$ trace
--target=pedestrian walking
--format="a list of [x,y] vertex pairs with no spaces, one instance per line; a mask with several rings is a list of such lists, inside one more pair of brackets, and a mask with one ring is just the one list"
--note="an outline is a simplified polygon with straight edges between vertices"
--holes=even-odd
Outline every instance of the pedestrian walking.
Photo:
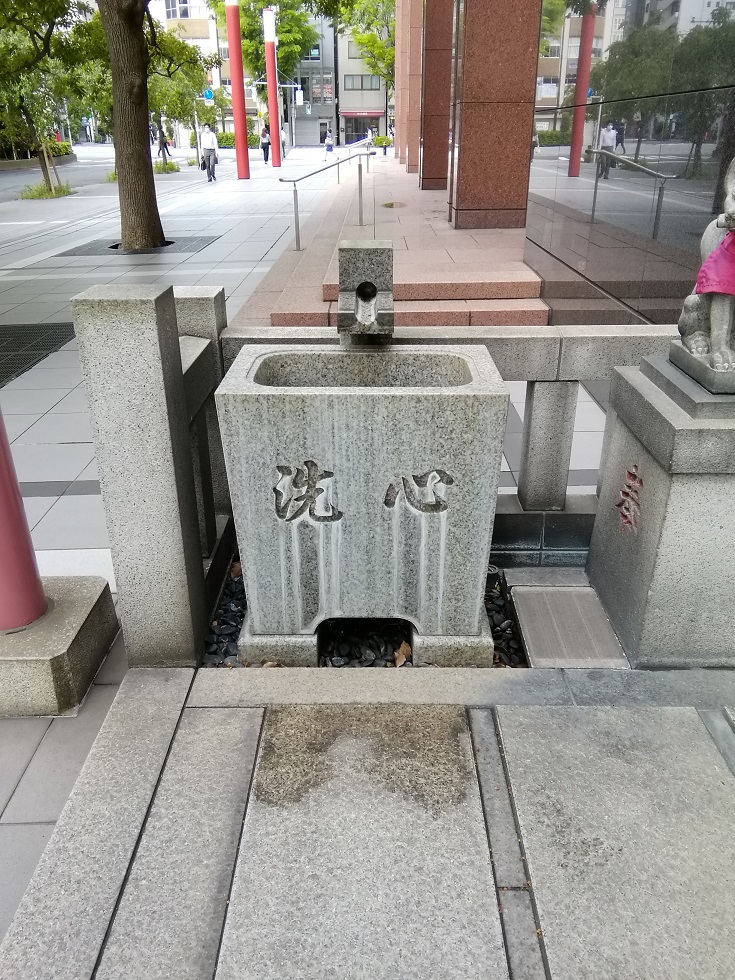
[[324,142],[325,154],[324,161],[326,162],[330,154],[334,153],[333,152],[333,147],[334,143],[331,129],[328,126]]
[[611,154],[614,154],[616,143],[616,132],[613,126],[612,122],[608,122],[605,128],[600,135],[599,149],[606,152],[598,154],[598,168],[597,172],[598,176],[602,176],[605,180],[609,179],[609,172],[611,164]]
[[263,150],[264,161],[267,165],[269,158],[271,140],[268,126],[264,126],[261,134],[260,141],[262,152]]
[[625,124],[624,120],[621,122],[614,122],[613,124],[616,134],[616,142],[615,149],[617,152],[617,147],[621,146],[623,155],[626,155],[626,151],[624,142],[625,136]]
[[285,158],[286,152],[286,134],[284,126],[282,125],[280,130],[280,134],[282,151],[282,159]]
[[211,131],[210,126],[205,122],[201,136],[201,141],[203,161],[204,166],[201,168],[206,170],[208,182],[216,181],[215,170],[217,159],[218,144],[215,133]]

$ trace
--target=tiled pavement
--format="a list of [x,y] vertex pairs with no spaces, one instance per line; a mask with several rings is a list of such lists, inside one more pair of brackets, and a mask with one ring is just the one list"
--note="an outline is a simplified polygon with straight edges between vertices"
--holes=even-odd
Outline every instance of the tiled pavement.
[[[196,175],[184,173],[161,189],[161,197],[167,234],[221,234],[220,240],[196,255],[130,257],[126,256],[58,256],[76,244],[115,236],[114,186],[100,185],[65,201],[46,202],[46,212],[33,202],[35,224],[21,241],[7,237],[27,213],[15,202],[0,206],[0,324],[64,323],[70,319],[68,298],[95,282],[189,284],[200,282],[225,286],[231,317],[290,241],[290,194],[276,184],[272,172],[253,166],[254,180],[246,189],[235,183],[232,166],[225,162],[215,189],[201,184]],[[0,399],[41,574],[102,574],[115,587],[86,401],[74,339],[1,388]],[[76,718],[0,720],[0,935],[2,937],[124,674],[124,652],[119,638],[85,703]],[[605,415],[586,391],[580,388],[570,476],[570,493],[594,490]],[[525,384],[510,382],[511,397],[503,467],[501,493],[514,493],[519,468]],[[320,180],[301,199],[303,214],[317,206],[327,184]],[[303,170],[312,166],[307,155],[291,162]],[[78,218],[80,208],[86,208],[87,218]]]

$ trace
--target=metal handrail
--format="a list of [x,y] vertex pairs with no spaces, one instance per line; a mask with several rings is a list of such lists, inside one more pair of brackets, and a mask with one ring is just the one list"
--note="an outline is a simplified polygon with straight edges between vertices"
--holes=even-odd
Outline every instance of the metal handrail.
[[[592,150],[593,156],[607,156],[620,162],[627,168],[638,170],[660,181],[658,188],[656,211],[652,236],[653,240],[658,240],[666,180],[680,179],[682,175],[678,174],[661,174],[633,161],[621,158],[614,152],[602,149]],[[596,174],[590,223],[594,223],[600,174],[600,168],[598,164]]]
[[363,190],[362,163],[360,158],[367,157],[367,169],[369,174],[369,157],[376,155],[376,150],[351,155],[319,168],[309,173],[301,175],[297,178],[279,178],[279,182],[291,182],[293,186],[295,233],[295,250],[300,251],[301,249],[298,195],[297,183],[333,168],[337,167],[337,179],[340,184],[340,176],[339,167],[354,158],[358,160],[358,192],[359,226],[363,226]]

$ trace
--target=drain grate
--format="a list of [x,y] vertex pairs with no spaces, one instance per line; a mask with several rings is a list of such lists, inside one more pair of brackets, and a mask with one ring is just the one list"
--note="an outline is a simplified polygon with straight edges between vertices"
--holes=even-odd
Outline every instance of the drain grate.
[[126,252],[121,249],[119,240],[113,239],[96,240],[60,253],[61,256],[88,256],[146,254],[192,254],[200,251],[220,238],[222,236],[208,236],[182,237],[172,241],[168,242],[166,246],[132,252]]
[[75,336],[72,323],[44,324],[0,325],[0,387],[22,374],[47,355],[57,350]]

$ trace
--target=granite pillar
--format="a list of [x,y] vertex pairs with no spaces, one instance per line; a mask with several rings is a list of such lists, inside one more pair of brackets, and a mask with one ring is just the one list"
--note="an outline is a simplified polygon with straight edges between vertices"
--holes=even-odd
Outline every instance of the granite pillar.
[[408,173],[419,173],[421,124],[423,35],[424,0],[409,0],[408,61],[407,88],[408,95],[406,132],[407,140],[406,167]]
[[[226,302],[224,289],[218,288],[175,286],[175,301],[179,335],[201,337],[212,341],[212,362],[217,385],[221,382],[224,373],[220,340],[220,335],[227,326]],[[212,486],[215,513],[231,515],[232,511],[216,408],[213,399],[208,399],[204,409],[206,418],[207,440],[209,445]]]
[[421,189],[442,190],[447,188],[449,119],[452,66],[452,48],[454,0],[428,0],[424,9],[423,58],[421,114],[421,135],[419,181]]
[[138,285],[93,287],[72,299],[76,335],[90,408],[97,461],[118,590],[121,621],[130,666],[195,666],[198,662],[206,626],[203,567],[189,436],[189,421],[184,386],[173,289]]
[[564,510],[565,503],[578,391],[578,382],[528,382],[526,393],[522,449],[518,488],[519,501],[524,510]]
[[396,0],[396,48],[395,53],[396,75],[396,108],[394,133],[395,154],[401,163],[406,163],[407,149],[408,93],[408,68],[410,8],[411,0]]
[[504,0],[455,0],[455,35],[451,116],[451,145],[449,203],[449,221],[457,228],[525,227],[537,67],[541,0],[518,0],[511,4]]

